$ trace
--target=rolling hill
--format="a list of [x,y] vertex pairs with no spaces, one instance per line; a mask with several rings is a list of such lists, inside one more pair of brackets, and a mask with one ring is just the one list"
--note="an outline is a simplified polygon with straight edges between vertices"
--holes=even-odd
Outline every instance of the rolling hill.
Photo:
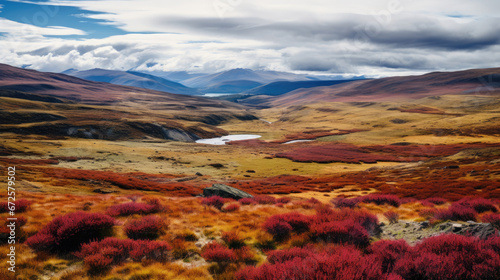
[[270,96],[256,96],[241,100],[242,104],[250,105],[269,106],[284,106],[299,105],[308,103],[331,102],[354,102],[365,101],[369,102],[384,101],[392,101],[413,99],[417,99],[430,96],[436,96],[453,94],[496,94],[500,93],[500,68],[492,68],[488,69],[476,69],[452,72],[435,72],[417,76],[410,76],[392,77],[370,80],[362,80],[334,85],[294,90],[283,95],[274,97]]
[[167,79],[144,73],[132,71],[120,71],[100,69],[96,68],[96,69],[81,71],[70,69],[62,73],[83,79],[99,82],[104,82],[119,85],[131,86],[154,90],[187,95],[198,95],[201,93],[195,89],[189,88],[179,83],[168,80]]
[[197,139],[221,136],[228,133],[214,126],[232,119],[247,120],[257,119],[246,108],[238,104],[193,96],[174,94],[128,86],[123,86],[102,82],[96,82],[56,73],[47,73],[13,67],[0,63],[0,107],[1,113],[0,133],[7,132],[27,135],[32,134],[50,137],[70,137],[112,140],[127,139],[159,138],[180,141],[193,141]]

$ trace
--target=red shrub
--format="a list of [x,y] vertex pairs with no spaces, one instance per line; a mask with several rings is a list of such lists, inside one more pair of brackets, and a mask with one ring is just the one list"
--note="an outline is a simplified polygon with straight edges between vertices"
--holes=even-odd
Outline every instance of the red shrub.
[[219,210],[221,210],[223,206],[226,201],[225,199],[219,196],[210,196],[212,197],[204,198],[202,200],[202,205],[211,206],[212,206],[218,209]]
[[276,250],[270,251],[267,255],[268,262],[272,264],[283,263],[285,262],[294,260],[295,258],[306,259],[306,258],[314,256],[316,253],[310,248],[302,248],[294,247],[289,249],[283,250]]
[[486,223],[491,223],[495,228],[500,229],[500,214],[490,213],[492,214],[486,214],[481,217],[481,220]]
[[446,199],[437,197],[432,197],[421,201],[422,204],[427,203],[424,205],[430,204],[428,203],[435,205],[442,205],[446,203],[447,201]]
[[395,264],[398,260],[404,257],[406,253],[410,251],[410,247],[405,240],[395,240],[397,241],[389,240],[382,240],[374,243],[370,246],[369,251],[375,256],[375,260],[380,263],[383,272],[387,273],[392,271]]
[[75,251],[80,248],[81,244],[85,243],[91,240],[97,240],[105,237],[111,235],[114,223],[114,219],[106,215],[98,213],[77,212],[57,217],[54,219],[35,235],[29,238],[26,242],[28,246],[37,251],[61,252],[59,253]]
[[395,263],[394,272],[401,275],[405,279],[411,280],[424,279],[436,280],[441,279],[473,280],[490,279],[497,279],[500,275],[500,256],[494,251],[486,247],[484,242],[476,238],[452,234],[447,234],[428,238],[416,246],[412,251],[403,258]]
[[266,195],[257,195],[259,196],[254,196],[254,200],[259,204],[274,204],[276,203],[276,199],[274,197]]
[[268,218],[264,224],[263,226],[264,230],[265,230],[272,235],[277,240],[283,240],[289,237],[289,236],[292,231],[292,226],[288,223],[283,221],[275,216],[271,216],[273,217]]
[[[106,239],[89,243],[83,245],[81,250],[74,255],[80,258],[83,258],[85,263],[89,268],[90,272],[102,272],[111,265],[117,265],[122,263],[130,257],[136,261],[140,261],[144,258],[154,260],[165,261],[168,257],[168,253],[171,249],[171,246],[167,243],[163,241],[138,240],[136,241],[128,239],[106,238]],[[101,267],[101,264],[107,264],[107,267]]]
[[106,238],[100,241],[95,241],[82,245],[80,251],[73,254],[80,258],[84,258],[90,256],[94,254],[101,254],[111,256],[113,259],[113,263],[117,264],[125,261],[129,253],[132,248],[134,241],[127,239],[121,239],[110,237],[111,238]]
[[140,240],[136,240],[133,244],[132,250],[130,252],[130,256],[133,260],[137,261],[141,261],[143,259],[153,260],[160,261],[166,261],[169,256],[169,252],[173,249],[167,242],[163,241]]
[[351,220],[346,220],[342,221],[335,221],[324,223],[316,224],[311,227],[312,237],[327,242],[346,244],[351,244],[360,247],[365,247],[369,245],[369,241],[370,237],[367,231],[359,224]]
[[124,225],[124,230],[127,236],[132,239],[154,239],[158,238],[166,224],[160,217],[154,216],[146,216],[139,219],[133,220]]
[[[17,213],[21,213],[26,211],[29,207],[31,205],[31,201],[29,201],[25,199],[18,199],[20,200],[13,201],[14,209],[13,211]],[[9,204],[7,201],[2,201],[4,202],[0,202],[0,213],[5,213],[11,211],[9,208]],[[12,205],[12,204],[10,205],[11,207]]]
[[100,254],[94,254],[88,256],[84,258],[84,262],[88,269],[90,274],[94,275],[98,274],[102,274],[109,270],[110,266],[113,262],[113,258],[112,257]]
[[229,231],[231,232],[224,232],[222,235],[222,239],[230,249],[235,249],[243,247],[245,244],[244,240],[240,237],[238,233],[233,231]]
[[351,248],[341,248],[331,252],[311,253],[305,256],[301,254],[293,259],[282,262],[277,262],[264,264],[256,268],[251,267],[247,267],[236,273],[236,279],[241,280],[273,280],[278,279],[282,280],[295,279],[324,279],[347,280],[384,280],[389,279],[382,272],[376,263],[361,254],[358,250]]
[[150,204],[131,202],[122,204],[114,205],[108,208],[107,213],[112,216],[128,216],[136,214],[140,214],[143,215],[161,212],[164,209],[158,201]]
[[233,250],[229,249],[218,243],[214,241],[209,243],[203,247],[201,255],[206,261],[213,262],[231,262],[236,260],[236,256]]
[[239,200],[239,202],[242,206],[243,205],[257,204],[257,203],[253,198],[243,198]]
[[399,214],[393,211],[389,211],[384,213],[384,217],[386,217],[388,219],[389,223],[394,224],[392,223],[397,223],[399,219]]
[[434,217],[439,220],[465,221],[475,221],[476,219],[477,212],[471,208],[465,206],[459,205],[454,204],[447,209],[445,210],[441,210],[437,211]]
[[497,212],[497,209],[494,203],[490,200],[482,198],[464,198],[454,203],[453,205],[460,205],[465,207],[469,207],[473,209],[478,213],[482,213],[488,211]]
[[234,212],[239,210],[240,209],[240,205],[236,203],[230,203],[230,204],[223,206],[222,209],[223,212]]
[[374,203],[378,205],[383,205],[385,204],[390,205],[395,207],[399,207],[401,205],[401,201],[398,196],[394,195],[382,194],[368,194],[370,195],[363,196],[358,198],[360,202],[367,203]]
[[364,210],[355,210],[347,208],[344,208],[340,210],[333,210],[329,208],[324,207],[317,210],[317,214],[313,217],[313,222],[317,224],[321,223],[325,223],[335,221],[342,221],[349,220],[361,225],[361,226],[367,230],[370,235],[372,235],[376,233],[378,225],[378,220],[376,216]]
[[331,202],[335,207],[340,208],[354,208],[359,203],[359,199],[355,198],[350,199],[342,197],[338,197],[333,199],[332,198]]

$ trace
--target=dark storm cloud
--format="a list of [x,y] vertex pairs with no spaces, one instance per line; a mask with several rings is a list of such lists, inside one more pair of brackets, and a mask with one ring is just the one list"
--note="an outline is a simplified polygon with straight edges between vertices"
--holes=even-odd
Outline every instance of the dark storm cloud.
[[176,26],[191,32],[201,32],[225,37],[250,38],[257,40],[262,40],[285,46],[300,44],[328,42],[343,40],[357,41],[395,48],[420,48],[450,50],[476,50],[486,48],[500,43],[500,25],[495,24],[499,19],[480,20],[462,23],[453,18],[436,19],[431,17],[406,15],[382,19],[371,16],[353,15],[339,15],[336,20],[325,22],[270,22],[257,18],[227,18],[223,20],[216,18],[176,18],[163,19],[160,23],[166,26]]

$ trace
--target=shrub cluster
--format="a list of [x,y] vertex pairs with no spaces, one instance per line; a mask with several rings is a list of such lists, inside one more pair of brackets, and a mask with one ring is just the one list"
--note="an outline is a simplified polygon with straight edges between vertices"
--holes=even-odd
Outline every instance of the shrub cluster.
[[162,229],[167,225],[160,217],[156,216],[146,216],[127,222],[124,227],[125,234],[132,239],[148,239],[152,240],[158,238],[161,233]]
[[107,271],[111,265],[117,265],[122,263],[129,258],[138,261],[144,259],[160,261],[164,261],[168,259],[168,254],[172,247],[166,241],[133,240],[127,239],[107,238],[100,241],[95,241],[82,245],[81,250],[75,253],[74,255],[83,259],[86,266],[91,274],[98,274]]
[[298,233],[308,231],[310,227],[311,221],[311,217],[294,212],[284,214],[271,216],[271,217],[267,219],[263,226],[264,229],[269,233],[277,240],[282,240],[287,238],[293,232]]
[[434,218],[441,220],[464,221],[474,221],[476,220],[477,212],[472,208],[458,204],[452,204],[448,209],[440,210],[435,213]]
[[201,256],[206,260],[212,262],[232,262],[237,260],[236,256],[234,252],[230,249],[217,242],[213,241],[205,245],[202,249]]
[[210,196],[212,197],[203,198],[202,201],[202,205],[211,206],[212,206],[218,209],[219,210],[221,210],[224,205],[226,201],[227,200],[219,196]]
[[[16,213],[20,213],[24,212],[28,209],[31,204],[31,201],[24,199],[20,199],[13,202],[15,211]],[[8,202],[6,201],[2,201],[4,202],[0,202],[0,213],[5,213],[10,211]]]
[[363,250],[347,246],[331,247],[316,250],[312,247],[296,248],[268,252],[268,262],[258,267],[247,266],[236,273],[236,279],[241,280],[309,279],[372,280],[440,280],[446,279],[467,280],[500,279],[500,237],[496,237],[485,240],[453,234],[448,234],[428,238],[411,248],[404,240],[393,241],[387,240],[378,241]]
[[36,251],[43,251],[57,253],[62,253],[71,252],[79,249],[82,244],[94,240],[104,239],[103,238],[112,234],[112,228],[115,222],[113,218],[107,215],[98,213],[77,212],[57,217],[50,222],[41,230],[35,235],[30,237],[26,242],[27,245]]
[[497,213],[496,212],[498,211],[494,203],[490,200],[482,198],[464,198],[454,203],[453,205],[459,205],[470,208],[474,209],[477,213],[481,213],[489,211]]
[[344,208],[340,210],[333,210],[327,207],[319,207],[315,216],[308,216],[298,213],[290,213],[271,216],[267,219],[263,225],[264,230],[273,236],[276,241],[282,241],[288,238],[293,233],[308,233],[310,237],[318,241],[334,243],[350,244],[361,247],[365,247],[369,245],[370,235],[376,232],[378,221],[376,217],[368,212]]
[[136,214],[145,215],[149,214],[158,213],[164,211],[164,207],[161,204],[158,199],[151,199],[146,203],[142,203],[132,202],[115,205],[108,207],[107,214],[111,216],[128,216]]

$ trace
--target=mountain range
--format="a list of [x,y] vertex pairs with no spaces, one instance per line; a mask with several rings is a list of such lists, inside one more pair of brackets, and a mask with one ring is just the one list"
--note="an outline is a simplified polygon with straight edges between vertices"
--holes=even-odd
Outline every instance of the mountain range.
[[120,85],[131,86],[154,90],[187,95],[197,95],[201,94],[198,90],[187,87],[179,83],[175,82],[156,76],[139,72],[131,71],[122,71],[99,69],[99,68],[82,71],[72,69],[69,69],[61,73],[84,79],[99,82],[103,82]]

